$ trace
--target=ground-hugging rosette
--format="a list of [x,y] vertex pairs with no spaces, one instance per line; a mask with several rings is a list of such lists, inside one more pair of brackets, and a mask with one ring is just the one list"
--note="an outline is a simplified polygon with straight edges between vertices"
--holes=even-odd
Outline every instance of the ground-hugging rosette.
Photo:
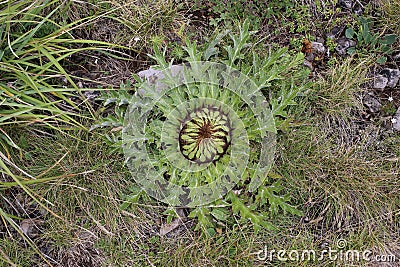
[[274,121],[267,102],[252,80],[240,72],[225,65],[211,62],[192,62],[188,64],[162,70],[157,76],[158,81],[153,83],[143,82],[133,98],[126,114],[123,136],[126,162],[136,182],[150,195],[173,206],[185,206],[192,207],[210,203],[222,197],[234,187],[245,187],[249,191],[254,191],[264,180],[272,164],[275,150],[275,131]]

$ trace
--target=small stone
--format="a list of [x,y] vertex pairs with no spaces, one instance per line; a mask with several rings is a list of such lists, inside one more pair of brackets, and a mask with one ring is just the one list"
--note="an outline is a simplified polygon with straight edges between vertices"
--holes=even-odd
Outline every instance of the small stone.
[[312,51],[317,53],[320,54],[325,54],[326,49],[322,43],[318,42],[312,42]]
[[399,61],[400,59],[400,53],[396,53],[398,54],[393,55],[393,60],[395,61]]
[[305,59],[304,60],[303,65],[307,67],[312,71],[314,70],[314,68],[312,64],[309,60]]
[[43,221],[42,221],[38,219],[24,219],[20,224],[20,228],[23,233],[29,237],[32,238],[37,236],[39,232],[39,225],[43,224]]
[[162,225],[160,228],[160,233],[159,231],[160,236],[164,236],[178,227],[183,224],[183,221],[181,219],[177,218],[174,218],[168,225],[167,223]]
[[[155,86],[158,91],[160,91],[167,88],[167,86],[158,80],[163,80],[161,79],[165,78],[164,71],[158,70],[154,69],[150,67],[149,69],[138,72],[138,76],[143,79],[144,78],[145,78],[148,84],[151,85]],[[177,79],[183,79],[183,73],[184,67],[181,65],[173,65],[168,69],[170,70],[164,70],[166,71],[170,71],[171,75],[175,77],[176,75]],[[138,93],[140,94],[144,94],[144,90],[139,88]]]
[[336,42],[337,44],[335,48],[335,49],[338,53],[338,54],[343,56],[346,55],[347,51],[350,47],[352,47],[356,46],[356,42],[353,40],[346,38],[338,38]]
[[95,91],[91,90],[93,91],[86,91],[83,93],[86,98],[89,99],[95,99],[101,95],[100,91]]
[[392,120],[392,125],[394,130],[396,131],[400,131],[400,107],[399,107],[396,113],[392,119],[391,122]]
[[338,4],[339,6],[347,9],[351,9],[353,4],[352,0],[339,0]]
[[314,62],[315,58],[316,57],[314,53],[306,53],[305,57],[305,61],[312,62]]
[[387,86],[391,88],[395,87],[397,84],[400,78],[400,70],[398,69],[393,69],[385,68],[379,73],[382,75],[387,78]]
[[330,32],[326,34],[326,37],[329,38],[333,39],[339,36],[339,34],[343,31],[343,27],[335,26]]
[[388,82],[388,78],[386,78],[386,77],[382,75],[379,75],[374,78],[374,83],[373,88],[376,89],[383,89],[387,86]]
[[329,247],[329,242],[325,241],[323,241],[320,245],[321,248],[324,249]]
[[353,12],[358,16],[362,15],[363,11],[363,9],[361,5],[357,4],[353,9]]
[[371,93],[369,93],[365,95],[363,99],[363,104],[368,108],[371,113],[378,113],[381,109],[382,106],[378,99]]

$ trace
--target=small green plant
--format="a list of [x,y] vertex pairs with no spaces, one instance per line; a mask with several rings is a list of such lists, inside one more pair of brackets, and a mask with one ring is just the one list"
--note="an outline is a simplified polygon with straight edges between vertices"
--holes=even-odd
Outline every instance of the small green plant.
[[266,23],[276,23],[277,20],[287,23],[293,33],[306,31],[307,27],[305,23],[301,23],[304,21],[304,17],[310,16],[306,9],[309,8],[305,5],[299,5],[294,1],[290,0],[276,1],[269,1],[267,2],[258,0],[254,1],[238,0],[240,1],[218,1],[214,0],[210,1],[198,0],[196,1],[198,8],[206,8],[210,10],[212,14],[217,15],[210,18],[210,25],[216,27],[220,25],[229,26],[234,25],[236,21],[243,21],[248,18],[252,23],[252,27],[257,28]]
[[330,53],[333,53],[334,52],[337,45],[337,43],[331,38],[327,38],[326,43],[327,48],[329,49]]
[[172,45],[171,53],[171,57],[175,58],[177,60],[182,60],[185,56],[186,54],[184,50],[181,46],[174,43]]
[[[228,168],[230,160],[237,160],[237,166],[241,165],[241,158],[230,141],[237,140],[239,135],[245,134],[249,137],[248,164],[243,170],[243,175],[229,177],[237,182],[233,191],[220,196],[212,202],[202,206],[193,205],[189,216],[198,220],[197,228],[209,234],[215,233],[216,226],[222,223],[230,225],[249,220],[257,230],[261,227],[275,229],[269,218],[281,210],[294,214],[301,215],[300,211],[288,204],[291,196],[282,194],[285,188],[279,182],[267,177],[267,173],[258,166],[261,148],[265,144],[256,117],[245,101],[237,94],[227,89],[194,83],[177,87],[160,96],[154,107],[150,99],[160,94],[159,89],[151,86],[145,81],[138,79],[137,92],[128,101],[139,108],[131,110],[127,118],[134,126],[127,126],[124,132],[131,134],[142,130],[135,123],[143,122],[140,113],[142,109],[148,117],[144,133],[147,141],[140,144],[141,139],[128,137],[124,142],[128,165],[135,167],[134,178],[149,170],[142,160],[148,157],[155,169],[162,176],[149,174],[157,181],[147,181],[140,185],[148,192],[154,192],[155,188],[162,187],[163,179],[167,178],[170,183],[186,188],[202,186],[212,183]],[[303,54],[290,55],[285,47],[262,55],[257,55],[257,47],[251,43],[252,34],[249,30],[249,21],[241,26],[238,35],[227,32],[221,34],[202,47],[188,41],[183,49],[187,52],[186,65],[191,65],[191,73],[184,75],[185,79],[199,80],[204,70],[195,62],[204,61],[222,64],[237,70],[226,76],[236,77],[236,72],[240,71],[250,77],[255,89],[259,90],[270,99],[270,107],[278,129],[284,129],[289,116],[286,110],[288,106],[296,104],[294,99],[310,85],[304,81],[308,76],[308,70],[302,67]],[[185,199],[190,199],[196,203],[202,201],[202,194],[209,194],[200,190],[188,193],[179,189],[169,194],[153,195],[174,206],[179,205]],[[165,62],[165,55],[155,47],[156,54],[152,57],[156,60],[158,69],[168,69],[172,63]],[[114,93],[105,97],[105,104],[115,103],[126,104],[123,100],[130,95]],[[106,126],[104,122],[113,124],[124,119],[122,114],[115,114],[117,118],[106,117],[99,125]],[[217,79],[215,84],[224,83],[223,74],[214,73],[208,69],[208,79]],[[230,82],[230,85],[245,93],[250,87]],[[135,190],[129,200],[138,200],[143,191]],[[185,164],[201,168],[195,172],[182,169]],[[257,97],[254,90],[252,101],[262,101],[262,97]],[[164,78],[163,83],[170,84],[175,79]],[[169,153],[168,147],[174,147],[179,150]],[[170,222],[175,212],[168,212]],[[256,188],[252,187],[258,182],[262,183]],[[122,208],[130,206],[125,203]],[[173,189],[167,187],[166,192]],[[146,153],[141,152],[146,147]],[[245,147],[240,151],[247,151]],[[180,125],[185,125],[179,130]],[[208,167],[201,169],[203,165]]]
[[358,32],[351,28],[346,29],[345,34],[348,39],[354,39],[358,42],[356,47],[349,48],[347,52],[351,55],[357,52],[362,53],[373,53],[379,56],[377,63],[384,64],[387,60],[386,55],[390,55],[393,51],[392,44],[396,42],[397,38],[397,34],[387,34],[382,37],[381,34],[371,32],[372,20],[361,17]]
[[386,115],[391,116],[396,113],[397,109],[394,103],[390,101],[389,101],[382,106],[382,110],[381,112]]
[[301,50],[303,46],[303,40],[300,38],[291,38],[290,40],[290,44],[294,49],[296,51],[301,51]]

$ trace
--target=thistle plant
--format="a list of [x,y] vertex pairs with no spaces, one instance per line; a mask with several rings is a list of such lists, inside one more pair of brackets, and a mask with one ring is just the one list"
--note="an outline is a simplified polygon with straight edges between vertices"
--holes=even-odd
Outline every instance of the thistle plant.
[[130,198],[137,200],[138,194],[145,193],[173,207],[187,207],[191,209],[189,216],[198,219],[197,229],[203,229],[210,234],[218,221],[234,223],[235,214],[238,220],[250,220],[256,229],[263,227],[270,229],[276,228],[268,219],[280,209],[298,215],[302,213],[289,204],[290,196],[281,194],[284,188],[279,182],[275,182],[267,177],[274,160],[277,129],[275,121],[278,121],[278,130],[282,128],[287,116],[286,107],[295,104],[294,99],[309,86],[304,81],[308,74],[301,66],[303,58],[302,54],[290,55],[285,48],[271,52],[263,59],[253,54],[255,47],[250,42],[252,32],[249,31],[249,23],[245,22],[240,29],[239,36],[227,32],[218,36],[202,49],[189,41],[184,48],[188,55],[186,63],[178,66],[165,60],[165,54],[155,48],[155,55],[151,57],[156,60],[159,73],[152,82],[138,78],[137,90],[130,99],[124,118],[119,117],[124,126],[122,137],[126,162],[137,184],[142,188],[141,192],[135,191]]

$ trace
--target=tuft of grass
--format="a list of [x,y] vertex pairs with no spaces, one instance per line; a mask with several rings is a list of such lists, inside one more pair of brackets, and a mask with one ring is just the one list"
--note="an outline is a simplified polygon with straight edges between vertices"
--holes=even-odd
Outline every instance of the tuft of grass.
[[[59,21],[55,15],[61,10],[60,0],[46,1],[7,1],[0,4],[0,132],[0,172],[4,178],[0,182],[1,201],[9,204],[15,201],[3,193],[17,187],[44,209],[48,212],[57,217],[47,205],[46,201],[32,188],[36,185],[63,178],[63,174],[59,176],[46,176],[47,170],[36,177],[22,167],[15,163],[21,155],[21,149],[11,137],[17,129],[34,124],[43,126],[41,133],[51,135],[52,131],[67,130],[76,127],[82,129],[86,128],[79,122],[83,118],[93,118],[92,109],[85,101],[78,103],[71,100],[75,96],[80,96],[83,101],[85,98],[76,82],[75,77],[69,74],[64,66],[66,59],[76,54],[86,51],[102,51],[109,50],[110,44],[88,40],[78,40],[73,38],[71,31],[83,21],[76,21],[66,24]],[[45,262],[50,263],[42,254],[29,236],[22,229],[18,222],[22,216],[16,217],[8,213],[5,208],[0,208],[0,218],[8,236],[12,236],[11,231],[16,231],[24,241],[32,247],[36,253],[40,255]],[[62,78],[66,81],[68,85],[61,85]],[[84,108],[88,114],[81,113]]]
[[93,22],[89,26],[90,31],[83,27],[78,30],[79,34],[85,38],[91,37],[94,40],[99,40],[122,45],[130,48],[140,54],[148,49],[152,47],[153,40],[161,40],[160,45],[165,45],[174,41],[183,39],[189,25],[189,20],[185,15],[185,2],[168,0],[146,1],[141,0],[125,1],[120,0],[96,1],[87,2],[71,2],[71,11],[67,11],[69,17],[74,21],[79,21],[89,16],[94,16]]
[[342,62],[338,62],[319,77],[315,84],[312,95],[315,99],[315,103],[316,107],[326,114],[346,116],[349,116],[352,110],[357,109],[362,110],[362,106],[360,94],[364,90],[360,87],[368,80],[366,76],[368,69],[372,66],[373,62],[371,58],[365,58],[360,60],[356,60],[350,57],[346,59]]
[[[23,214],[18,214],[10,207],[7,211],[11,214],[17,214],[18,217],[35,219],[40,218],[43,222],[39,236],[34,238],[35,243],[40,251],[48,257],[51,264],[65,266],[98,266],[104,261],[103,254],[93,245],[102,234],[106,237],[114,235],[114,231],[120,226],[119,222],[120,218],[119,206],[122,202],[119,198],[120,194],[125,191],[129,184],[129,180],[125,178],[126,174],[122,167],[123,159],[114,158],[110,159],[100,138],[95,136],[88,136],[86,131],[76,129],[73,135],[82,137],[75,139],[61,133],[57,133],[52,136],[44,137],[34,133],[20,131],[20,137],[14,137],[17,143],[28,136],[33,143],[22,150],[22,157],[17,163],[21,168],[29,166],[33,174],[37,177],[41,175],[44,169],[48,170],[47,174],[59,178],[29,187],[41,199],[46,199],[45,203],[57,216],[45,212],[41,215],[34,211],[28,212],[26,204],[22,206]],[[17,195],[20,190],[16,188],[11,190],[10,203],[16,202],[12,197]],[[14,238],[15,245],[23,247],[22,243],[17,242],[19,236],[11,234],[10,238]],[[38,254],[38,251],[28,248],[31,254]],[[9,254],[11,260],[19,261],[16,257]],[[22,219],[17,219],[17,226],[20,225]],[[54,166],[50,171],[48,166]],[[38,263],[38,258],[32,260]],[[48,150],[43,150],[44,146]]]
[[383,11],[383,15],[385,19],[385,23],[386,27],[387,27],[399,36],[400,36],[399,14],[400,12],[400,4],[398,1],[394,0],[379,0],[379,6],[382,11]]

